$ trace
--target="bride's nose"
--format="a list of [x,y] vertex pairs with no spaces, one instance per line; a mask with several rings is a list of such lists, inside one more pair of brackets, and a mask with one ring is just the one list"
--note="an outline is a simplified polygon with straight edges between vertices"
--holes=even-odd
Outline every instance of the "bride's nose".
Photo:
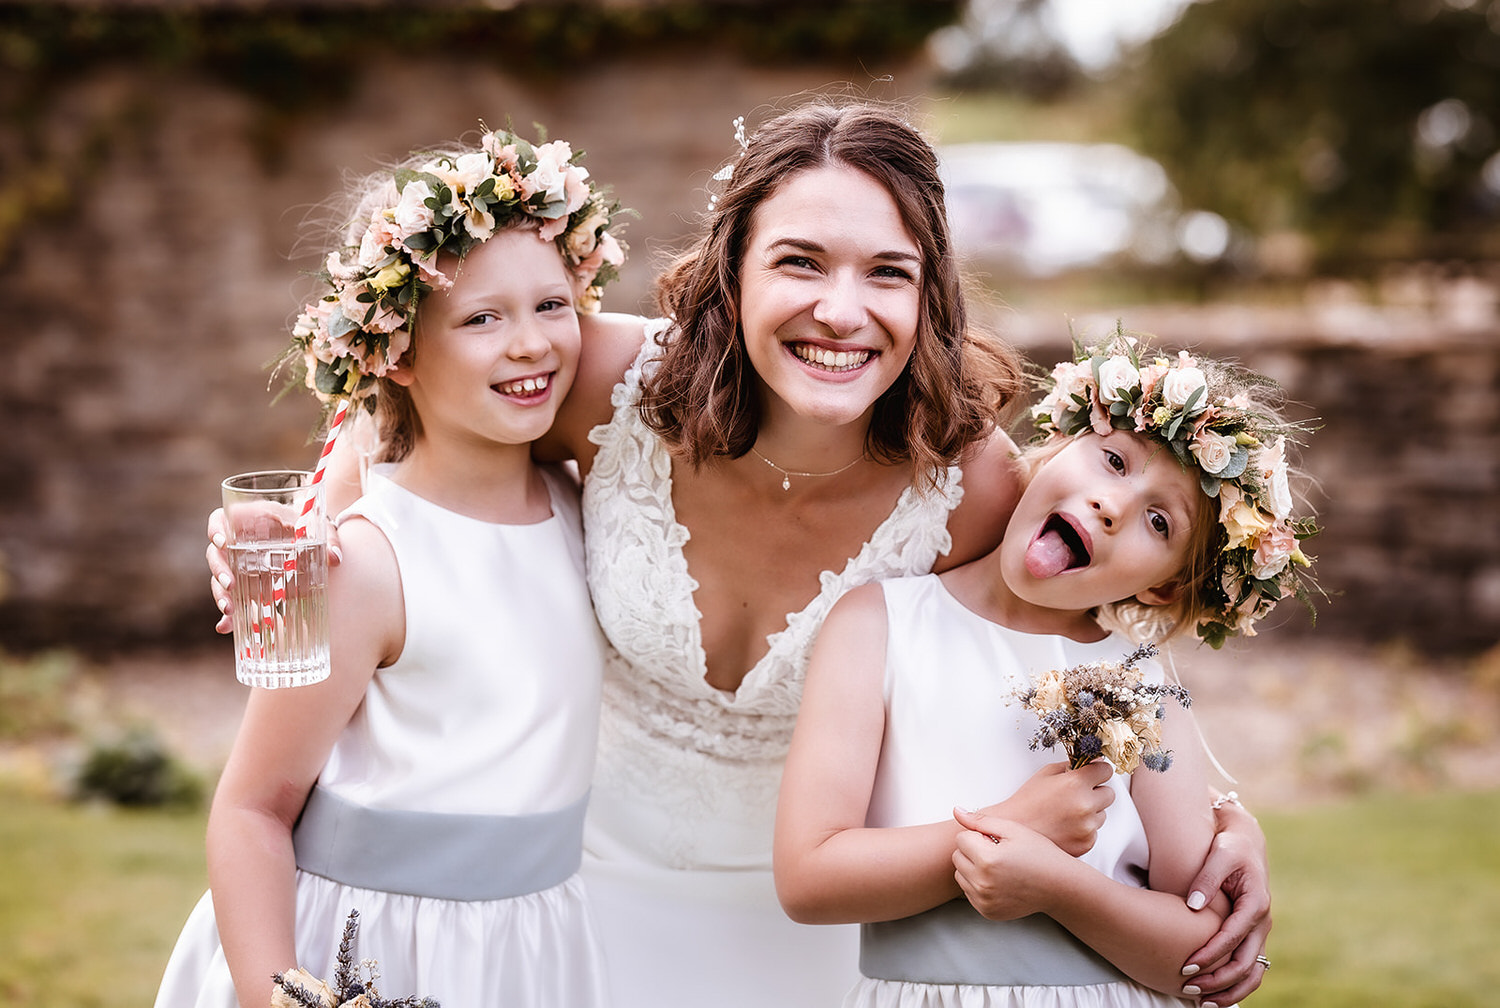
[[836,273],[828,277],[813,308],[813,318],[836,334],[846,334],[854,332],[864,325],[868,317],[868,310],[863,292],[857,278],[844,273]]

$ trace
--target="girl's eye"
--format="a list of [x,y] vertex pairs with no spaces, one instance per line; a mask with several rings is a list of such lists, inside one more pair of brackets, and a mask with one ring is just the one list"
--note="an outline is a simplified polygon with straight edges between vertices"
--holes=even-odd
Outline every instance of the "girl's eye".
[[479,312],[467,319],[464,324],[474,326],[482,326],[488,324],[494,320],[496,316],[492,313],[488,312]]
[[540,314],[564,309],[568,307],[566,302],[559,298],[549,298],[538,305],[537,310]]
[[1164,537],[1169,536],[1171,529],[1170,524],[1166,516],[1159,513],[1152,513],[1149,517],[1150,524],[1154,531]]
[[1104,453],[1107,463],[1111,469],[1118,473],[1124,473],[1126,467],[1124,458],[1115,451],[1106,449]]

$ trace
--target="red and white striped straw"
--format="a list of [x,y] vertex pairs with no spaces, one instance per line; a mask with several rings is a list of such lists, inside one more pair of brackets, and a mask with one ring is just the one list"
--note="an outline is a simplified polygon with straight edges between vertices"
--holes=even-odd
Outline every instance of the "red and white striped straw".
[[313,491],[308,497],[304,504],[295,533],[295,539],[300,540],[307,536],[308,517],[320,499],[328,457],[334,449],[335,442],[349,407],[349,400],[345,398],[340,400],[315,468],[311,484]]
[[[294,540],[299,541],[307,537],[310,515],[319,502],[328,458],[334,448],[335,442],[348,410],[349,399],[341,399],[331,423],[310,484],[312,489],[304,503],[294,533]],[[267,612],[266,623],[271,624],[271,613],[284,614],[286,587],[284,579],[276,579],[273,584],[273,609]],[[295,577],[296,569],[295,552],[288,555],[283,565],[284,578]]]

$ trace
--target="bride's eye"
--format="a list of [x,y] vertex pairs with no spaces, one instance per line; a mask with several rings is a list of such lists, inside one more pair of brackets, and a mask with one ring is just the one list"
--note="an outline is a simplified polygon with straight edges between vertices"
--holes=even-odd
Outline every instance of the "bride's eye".
[[1170,523],[1166,516],[1160,513],[1154,512],[1149,515],[1150,524],[1154,531],[1164,537],[1169,537],[1171,530]]

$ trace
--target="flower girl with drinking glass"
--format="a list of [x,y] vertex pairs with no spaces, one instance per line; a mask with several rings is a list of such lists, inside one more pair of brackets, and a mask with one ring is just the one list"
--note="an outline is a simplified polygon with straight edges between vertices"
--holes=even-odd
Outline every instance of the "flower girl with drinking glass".
[[[811,923],[860,922],[862,978],[844,1001],[849,1008],[1040,1008],[1166,1005],[1201,993],[1182,964],[1218,927],[1227,906],[1222,894],[1196,913],[1183,899],[1214,835],[1203,752],[1182,711],[1165,716],[1165,698],[1187,699],[1136,644],[1194,635],[1214,646],[1253,627],[1284,595],[1307,595],[1301,540],[1315,531],[1311,519],[1293,516],[1286,450],[1299,429],[1276,416],[1267,382],[1236,368],[1189,356],[1161,357],[1122,333],[1052,370],[1047,397],[1031,411],[1044,439],[1022,452],[1028,482],[998,549],[946,573],[880,582],[851,591],[834,607],[815,646],[781,793],[774,854],[778,894],[792,918]],[[1069,743],[1068,763],[1039,750]],[[1129,774],[1140,765],[1165,772]]]
[[322,400],[351,399],[376,411],[384,450],[362,497],[338,518],[343,560],[329,574],[333,672],[327,681],[299,689],[254,690],[210,812],[206,844],[211,890],[194,910],[170,958],[156,1008],[263,1008],[273,996],[273,975],[300,966],[316,976],[333,975],[343,923],[353,909],[361,915],[360,951],[378,961],[383,989],[468,1008],[603,1004],[602,958],[579,870],[583,818],[594,762],[604,646],[586,592],[578,489],[566,472],[533,463],[531,444],[548,430],[576,372],[580,349],[579,313],[591,311],[624,255],[610,228],[615,208],[590,181],[565,141],[534,145],[507,131],[486,131],[476,143],[419,155],[363,181],[351,193],[351,225],[325,260],[323,293],[297,320],[292,356]]

